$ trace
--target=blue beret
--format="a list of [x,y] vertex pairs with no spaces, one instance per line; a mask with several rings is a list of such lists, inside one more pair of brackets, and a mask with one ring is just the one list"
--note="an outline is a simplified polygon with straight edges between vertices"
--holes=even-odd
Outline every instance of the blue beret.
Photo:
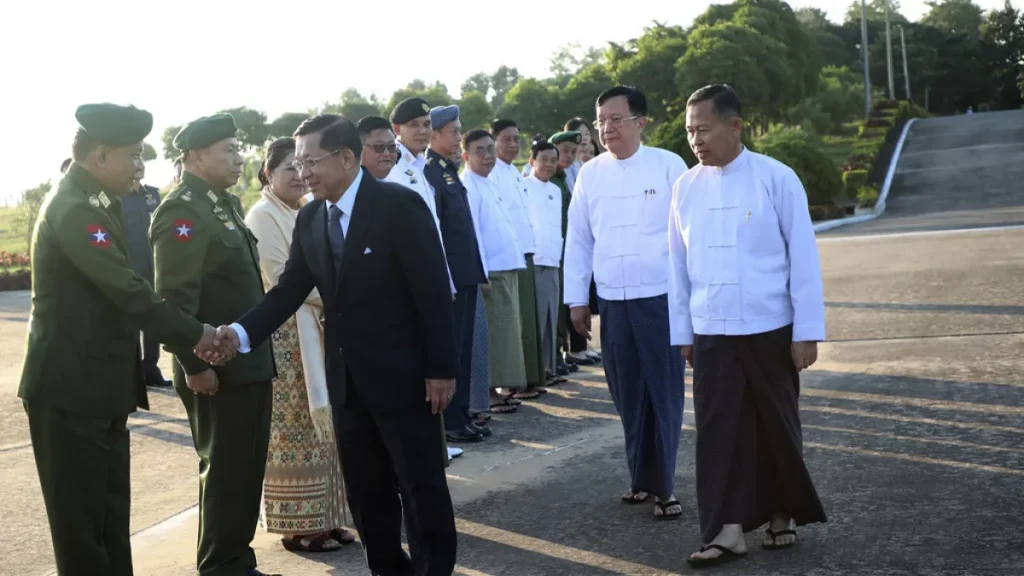
[[142,141],[151,132],[153,124],[153,118],[150,112],[131,106],[122,106],[106,103],[80,105],[76,111],[76,118],[82,130],[91,137],[100,142],[114,147],[128,146]]
[[173,141],[173,146],[181,151],[205,148],[217,142],[236,136],[237,130],[233,117],[225,112],[211,116],[199,118],[187,124],[178,132]]
[[424,99],[417,97],[411,97],[402,101],[394,108],[390,114],[389,120],[394,124],[403,125],[419,117],[427,116],[430,112],[430,108],[428,104]]
[[451,123],[459,119],[459,107],[456,105],[442,106],[435,107],[430,110],[430,118],[433,130],[439,130]]

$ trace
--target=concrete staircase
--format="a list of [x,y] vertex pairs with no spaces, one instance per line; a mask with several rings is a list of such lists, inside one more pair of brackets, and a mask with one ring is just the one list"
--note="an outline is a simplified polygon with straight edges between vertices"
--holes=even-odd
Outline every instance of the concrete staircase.
[[1024,109],[917,120],[910,129],[897,165],[884,214],[881,218],[861,224],[835,229],[835,234],[868,234],[982,227],[1024,224]]

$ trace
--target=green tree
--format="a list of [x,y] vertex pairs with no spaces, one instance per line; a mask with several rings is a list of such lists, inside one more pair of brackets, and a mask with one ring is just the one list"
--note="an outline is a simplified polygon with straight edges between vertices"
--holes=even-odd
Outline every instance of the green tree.
[[164,159],[172,161],[176,159],[180,156],[180,151],[174,147],[173,142],[175,137],[181,129],[181,126],[169,126],[162,132],[161,139],[163,150],[163,155]]
[[646,28],[641,36],[622,45],[612,43],[606,52],[605,67],[613,83],[640,87],[644,89],[648,102],[649,114],[656,123],[670,120],[680,113],[689,94],[681,92],[674,75],[665,71],[673,70],[678,60],[686,53],[687,45],[686,33],[680,26],[669,26],[657,22]]
[[325,105],[320,113],[330,113],[342,115],[354,122],[358,122],[361,118],[374,115],[387,117],[390,108],[385,111],[383,105],[375,95],[368,97],[363,96],[357,89],[349,88],[343,92],[338,102]]
[[500,116],[516,121],[521,131],[530,134],[543,134],[548,135],[561,126],[565,120],[557,109],[560,97],[555,87],[534,78],[522,78],[508,92],[505,97]]
[[491,76],[484,72],[478,72],[466,79],[462,84],[460,88],[460,93],[464,95],[470,92],[478,92],[482,94],[486,97],[490,92],[491,88]]
[[[799,8],[795,13],[797,19],[812,39],[822,66],[831,66],[838,67],[849,66],[854,63],[858,55],[855,44],[858,41],[850,42],[845,38],[845,32],[842,26],[837,25],[828,20],[825,11],[820,8]],[[859,28],[857,32],[859,39]]]
[[983,10],[971,0],[933,0],[925,2],[929,9],[920,22],[954,34],[965,34],[975,38],[979,36],[983,20]]
[[600,64],[604,58],[604,54],[602,50],[596,47],[583,48],[579,43],[572,43],[560,48],[550,59],[549,70],[560,84],[564,85],[571,77],[584,69],[596,64]]
[[[560,93],[559,104],[556,109],[562,118],[559,127],[571,118],[579,116],[593,120],[595,116],[596,101],[601,92],[613,85],[613,81],[604,65],[599,63],[594,63],[581,70],[570,79],[567,85]],[[558,126],[551,126],[551,131]]]
[[35,226],[43,199],[51,189],[51,182],[47,181],[31,189],[23,191],[18,206],[18,213],[16,221],[15,228],[25,238],[26,244],[31,251],[31,239]]
[[144,162],[148,162],[154,160],[158,157],[156,150],[148,143],[144,143],[144,150],[142,156]]
[[863,83],[861,77],[847,68],[830,66],[822,69],[819,82],[819,89],[815,95],[807,98],[789,112],[790,123],[802,126],[805,130],[819,135],[840,133],[844,123],[860,117],[863,113]]
[[267,117],[266,113],[242,106],[219,111],[223,113],[231,114],[238,130],[238,140],[244,147],[253,148],[258,148],[264,145],[268,139]]
[[491,104],[494,110],[500,113],[507,94],[512,88],[522,78],[516,67],[510,67],[502,65],[491,75],[490,86],[494,92],[491,99]]
[[1000,109],[1016,109],[1021,107],[1024,102],[1024,88],[1020,84],[1024,79],[1024,16],[1012,6],[1010,0],[1006,0],[1003,9],[991,11],[982,27],[982,35],[988,54],[989,69],[996,85],[993,107]]
[[392,94],[385,109],[389,112],[395,108],[401,101],[411,97],[418,97],[423,98],[432,107],[449,105],[452,103],[452,99],[445,85],[440,82],[436,82],[432,85],[428,85],[420,79],[416,79],[404,88],[398,90]]
[[781,107],[793,75],[786,68],[786,61],[773,57],[783,51],[778,42],[762,35],[750,27],[732,22],[721,22],[712,26],[701,25],[689,33],[687,51],[676,64],[677,81],[682,94],[688,94],[705,84],[722,83],[730,85],[737,93],[745,108],[748,121],[764,130],[772,119],[780,117],[783,109]]
[[483,128],[489,125],[494,116],[494,112],[490,104],[483,93],[475,91],[471,91],[463,94],[462,98],[457,101],[460,111],[460,119],[464,132],[476,128]]
[[302,122],[310,116],[306,113],[289,112],[283,114],[267,125],[267,132],[268,140],[287,137],[291,137]]
[[[885,18],[885,3],[887,0],[870,0],[866,5],[867,19],[870,22],[884,22]],[[845,15],[844,22],[860,26],[862,10],[861,0],[853,0],[849,6]],[[900,8],[900,4],[899,0],[888,0],[889,6],[890,23],[906,23],[907,19],[899,12]]]

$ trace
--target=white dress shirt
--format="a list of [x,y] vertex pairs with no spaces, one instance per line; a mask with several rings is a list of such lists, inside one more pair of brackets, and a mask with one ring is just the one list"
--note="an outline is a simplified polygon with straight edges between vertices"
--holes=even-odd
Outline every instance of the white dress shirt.
[[[343,234],[347,237],[350,221],[351,223],[351,215],[363,176],[363,170],[359,170],[356,177],[339,199],[337,205],[341,212],[340,224],[342,228]],[[251,351],[249,337],[243,326],[236,322],[229,325],[238,335],[240,344],[238,352],[245,354]],[[330,226],[330,208],[336,204],[329,200],[325,200],[326,208],[326,216],[328,220],[328,226]]]
[[[435,226],[439,236],[442,234],[436,208],[435,190],[427,181],[423,172],[426,162],[425,155],[421,153],[414,156],[401,141],[395,141],[399,151],[399,157],[395,165],[384,180],[402,185],[413,190],[426,202],[435,222]],[[457,293],[449,270],[450,289],[452,293]]]
[[560,188],[552,182],[543,182],[534,174],[525,179],[531,222],[535,235],[537,248],[534,257],[534,263],[539,266],[557,267],[561,265],[563,242],[561,225],[562,209],[562,193]]
[[764,333],[793,323],[793,341],[825,341],[825,311],[819,257],[804,188],[793,170],[772,158],[745,150],[730,164],[722,168],[697,165],[685,173],[674,185],[669,231],[671,275],[669,302],[672,345],[692,345],[694,333],[705,335],[743,335]]
[[497,185],[500,192],[507,205],[507,210],[514,226],[519,247],[523,250],[524,254],[533,254],[536,250],[536,241],[530,220],[524,181],[514,166],[497,159],[494,167],[488,178]]
[[569,207],[564,268],[564,301],[571,306],[585,306],[589,301],[591,277],[596,282],[598,295],[605,300],[627,300],[659,296],[668,293],[668,250],[667,231],[672,185],[686,170],[686,165],[678,155],[662,149],[641,146],[631,157],[620,160],[606,152],[584,164],[578,174]]
[[507,202],[494,182],[467,169],[461,174],[461,179],[467,190],[470,205],[476,227],[481,254],[486,272],[492,271],[501,272],[525,269],[526,263],[523,250],[519,248],[513,222],[505,208]]

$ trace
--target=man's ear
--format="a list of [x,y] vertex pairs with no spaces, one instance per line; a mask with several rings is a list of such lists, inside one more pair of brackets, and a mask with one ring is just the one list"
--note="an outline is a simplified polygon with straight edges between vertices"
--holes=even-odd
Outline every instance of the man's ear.
[[649,121],[649,120],[646,116],[642,116],[644,117],[639,118],[639,127],[641,131],[645,129]]
[[464,162],[468,164],[469,157],[469,153],[465,151],[463,151],[461,155],[462,158]]
[[99,166],[105,166],[108,159],[110,153],[110,149],[105,144],[100,143],[96,147],[93,153],[95,156],[96,161]]

